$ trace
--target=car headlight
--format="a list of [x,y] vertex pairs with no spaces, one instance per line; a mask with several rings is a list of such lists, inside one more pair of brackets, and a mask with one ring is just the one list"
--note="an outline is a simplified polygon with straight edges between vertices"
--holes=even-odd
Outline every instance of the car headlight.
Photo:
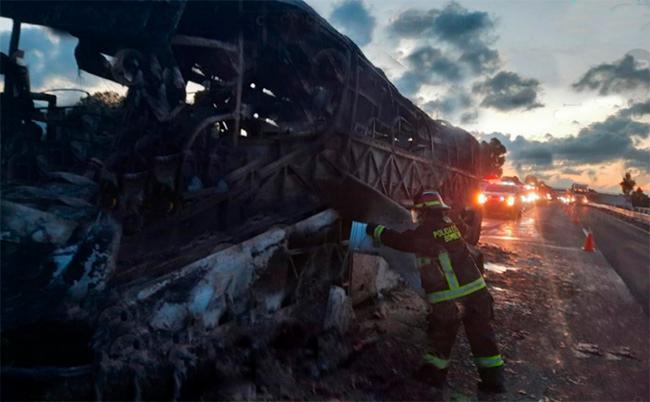
[[487,196],[485,194],[481,193],[478,196],[478,203],[480,204],[484,204],[487,200]]
[[515,197],[513,196],[509,196],[507,199],[507,205],[509,206],[513,206],[515,202]]

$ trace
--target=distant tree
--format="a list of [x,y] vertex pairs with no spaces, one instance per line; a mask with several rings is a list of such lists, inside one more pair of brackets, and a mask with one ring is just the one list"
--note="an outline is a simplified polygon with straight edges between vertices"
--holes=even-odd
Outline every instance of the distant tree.
[[634,207],[650,208],[650,197],[647,196],[640,187],[637,187],[637,190],[630,194],[630,201]]
[[496,138],[492,138],[489,142],[482,141],[480,145],[481,165],[481,171],[483,176],[495,176],[500,177],[503,172],[502,168],[505,162],[505,155],[507,150],[503,144]]
[[631,177],[631,173],[627,172],[620,183],[619,183],[622,189],[623,194],[627,197],[629,197],[631,192],[632,192],[636,183]]

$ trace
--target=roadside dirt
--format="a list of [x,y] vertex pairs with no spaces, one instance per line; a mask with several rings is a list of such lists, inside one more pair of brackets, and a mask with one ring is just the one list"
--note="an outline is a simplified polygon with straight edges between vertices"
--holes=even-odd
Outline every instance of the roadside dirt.
[[[447,400],[463,401],[478,400],[523,400],[544,401],[567,400],[648,400],[648,322],[638,306],[611,298],[604,289],[609,284],[599,282],[599,277],[591,278],[561,253],[551,255],[528,249],[510,252],[494,244],[481,244],[487,264],[486,278],[495,301],[495,329],[505,359],[508,393],[496,396],[476,395],[477,378],[464,332],[460,331],[453,354],[449,378],[450,387],[443,397]],[[427,305],[416,294],[405,288],[399,288],[381,300],[357,307],[355,327],[343,341],[328,352],[326,345],[321,345],[318,368],[289,371],[279,365],[265,369],[277,372],[275,380],[248,396],[258,399],[351,400],[433,400],[441,397],[426,386],[411,380],[411,374],[419,366],[426,339],[424,330]]]

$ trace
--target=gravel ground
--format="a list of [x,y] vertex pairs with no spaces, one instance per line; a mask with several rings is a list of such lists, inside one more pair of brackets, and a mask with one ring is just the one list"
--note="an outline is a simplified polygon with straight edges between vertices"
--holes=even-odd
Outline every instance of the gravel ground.
[[442,395],[411,379],[412,372],[418,367],[426,339],[425,329],[426,305],[413,291],[400,287],[381,300],[356,307],[356,325],[342,342],[347,352],[335,368],[312,375],[295,371],[285,382],[284,392],[278,393],[272,387],[256,394],[257,399],[351,400],[507,400],[553,401],[558,400],[648,400],[648,321],[638,305],[628,296],[621,296],[620,280],[604,270],[611,270],[598,254],[586,255],[568,249],[537,247],[527,243],[505,249],[494,243],[482,243],[481,247],[487,261],[486,278],[495,301],[495,329],[505,359],[508,393],[500,395],[476,395],[477,376],[471,360],[470,350],[462,328],[454,349],[449,377],[449,389]]

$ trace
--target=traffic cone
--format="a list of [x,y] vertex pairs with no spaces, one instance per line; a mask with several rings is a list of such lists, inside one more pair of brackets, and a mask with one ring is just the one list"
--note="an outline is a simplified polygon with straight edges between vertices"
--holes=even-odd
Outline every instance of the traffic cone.
[[594,252],[595,248],[593,236],[591,231],[590,230],[587,234],[584,245],[583,250],[587,252]]

